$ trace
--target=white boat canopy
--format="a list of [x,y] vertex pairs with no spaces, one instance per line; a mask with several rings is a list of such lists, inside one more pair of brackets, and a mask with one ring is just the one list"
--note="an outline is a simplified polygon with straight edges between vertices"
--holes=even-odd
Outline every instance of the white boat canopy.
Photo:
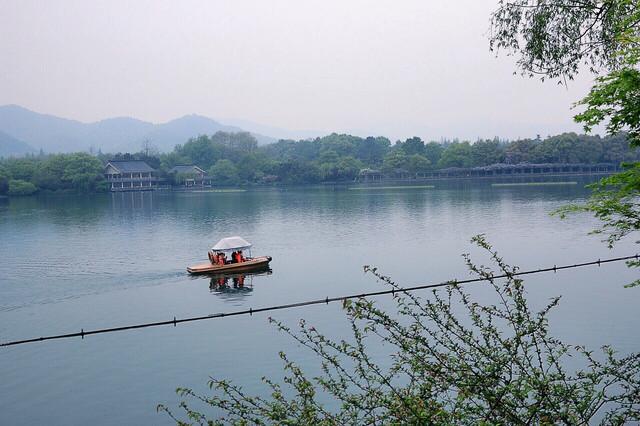
[[216,251],[236,250],[241,249],[248,249],[253,245],[241,237],[237,236],[232,237],[224,238],[219,241],[213,246],[211,250]]

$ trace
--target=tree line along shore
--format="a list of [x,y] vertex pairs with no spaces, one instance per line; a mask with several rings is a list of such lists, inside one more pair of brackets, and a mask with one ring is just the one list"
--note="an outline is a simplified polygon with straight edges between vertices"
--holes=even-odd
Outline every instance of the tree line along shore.
[[105,166],[109,160],[142,160],[157,171],[158,175],[170,183],[175,183],[176,176],[168,173],[175,165],[196,165],[207,172],[215,186],[238,186],[268,184],[305,184],[329,182],[353,181],[363,169],[374,169],[384,173],[402,170],[413,175],[441,169],[481,167],[496,164],[596,164],[600,163],[617,164],[640,160],[640,154],[629,148],[628,136],[624,133],[604,137],[566,133],[545,138],[523,139],[511,141],[496,139],[471,142],[454,140],[426,143],[416,136],[393,144],[387,137],[361,137],[344,134],[335,134],[308,140],[281,140],[273,144],[258,146],[257,140],[248,132],[219,132],[210,136],[202,135],[177,146],[170,153],[160,153],[147,142],[139,152],[110,154],[81,152],[62,154],[43,154],[14,158],[0,159],[0,195],[29,195],[41,191],[70,191],[82,193],[107,191],[108,186],[104,176]]

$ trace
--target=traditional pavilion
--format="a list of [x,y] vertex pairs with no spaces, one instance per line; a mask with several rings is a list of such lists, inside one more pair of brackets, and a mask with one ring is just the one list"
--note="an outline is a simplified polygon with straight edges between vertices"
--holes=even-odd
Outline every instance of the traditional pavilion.
[[157,188],[160,180],[156,175],[157,171],[141,160],[110,160],[105,167],[105,177],[110,186],[110,191],[130,191],[151,190]]
[[195,165],[178,165],[169,170],[169,174],[174,177],[174,182],[181,186],[187,187],[204,186],[211,186],[211,181],[206,171]]

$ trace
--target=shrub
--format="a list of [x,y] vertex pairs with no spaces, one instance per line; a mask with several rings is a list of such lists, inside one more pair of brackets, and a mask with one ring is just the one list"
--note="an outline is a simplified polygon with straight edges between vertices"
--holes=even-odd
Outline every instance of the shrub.
[[21,180],[9,180],[9,186],[8,195],[30,195],[34,194],[38,190],[36,186],[29,182]]

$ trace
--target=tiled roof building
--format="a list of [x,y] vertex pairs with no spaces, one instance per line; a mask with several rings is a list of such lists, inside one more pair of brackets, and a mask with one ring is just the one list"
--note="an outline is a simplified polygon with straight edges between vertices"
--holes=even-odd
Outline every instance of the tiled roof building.
[[157,171],[143,161],[137,160],[110,160],[105,167],[105,177],[110,186],[111,191],[128,191],[151,190],[157,188],[158,184],[160,180],[157,176]]

